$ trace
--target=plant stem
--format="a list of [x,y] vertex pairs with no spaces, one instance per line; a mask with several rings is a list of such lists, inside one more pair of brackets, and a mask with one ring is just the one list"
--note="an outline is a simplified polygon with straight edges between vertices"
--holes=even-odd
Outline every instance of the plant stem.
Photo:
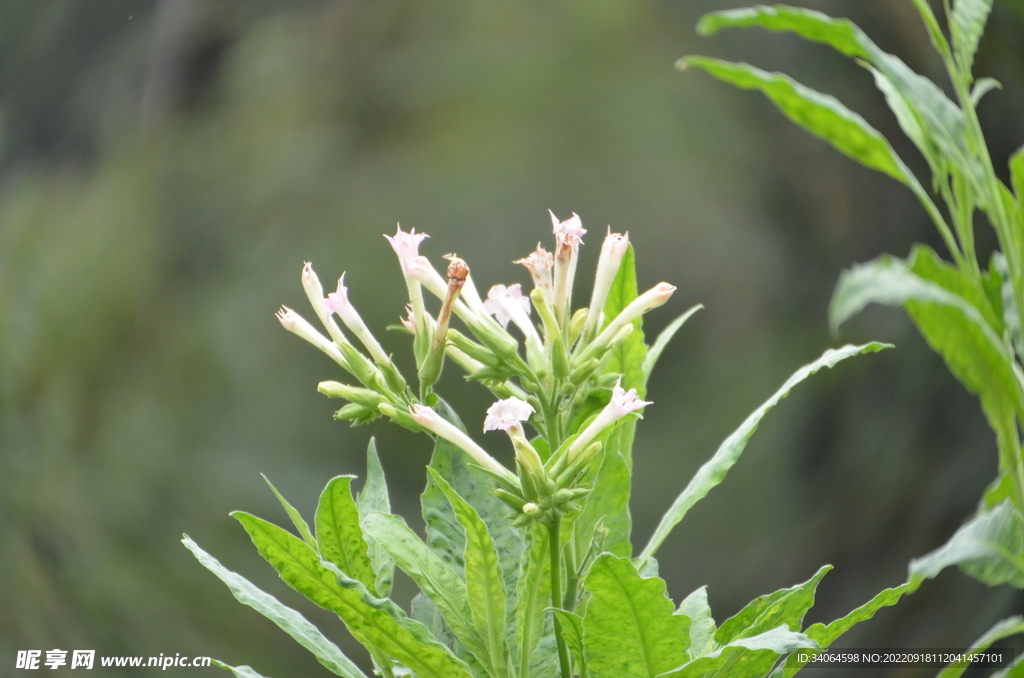
[[579,577],[575,546],[571,541],[566,546],[566,588],[563,601],[563,609],[573,613],[576,606],[576,600]]
[[[554,516],[548,527],[550,539],[550,559],[551,593],[552,607],[556,609],[562,609],[560,532],[561,526],[561,513],[557,510],[553,510]],[[562,678],[572,678],[567,647],[564,639],[560,622],[557,615],[553,615],[554,629],[561,673]]]

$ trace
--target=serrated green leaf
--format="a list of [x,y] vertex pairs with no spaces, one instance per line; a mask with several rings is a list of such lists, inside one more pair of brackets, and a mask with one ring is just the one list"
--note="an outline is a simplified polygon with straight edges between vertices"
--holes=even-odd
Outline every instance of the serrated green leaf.
[[691,638],[690,657],[695,658],[712,650],[716,627],[707,599],[707,586],[702,586],[694,591],[682,601],[676,613],[687,616],[691,619],[690,634]]
[[[908,585],[904,584],[897,587],[883,590],[868,602],[852,611],[843,617],[828,624],[817,623],[812,625],[805,630],[807,637],[817,642],[821,649],[827,648],[837,639],[855,625],[872,618],[880,608],[896,604],[906,591]],[[790,678],[807,663],[799,660],[799,655],[792,653],[783,666],[779,666],[772,674],[773,678]]]
[[851,111],[835,98],[811,89],[780,73],[770,73],[746,64],[738,64],[705,57],[685,57],[680,63],[684,67],[699,68],[722,80],[744,89],[757,89],[764,93],[787,117],[813,134],[830,143],[839,151],[870,168],[884,173],[909,186],[917,182],[915,178],[884,137],[857,114]]
[[817,11],[780,5],[751,7],[710,13],[702,17],[697,26],[697,30],[701,35],[710,36],[725,28],[759,26],[772,31],[787,31],[796,33],[807,40],[828,45],[848,57],[870,58],[864,47],[865,36],[859,27],[845,19],[835,19]]
[[953,6],[951,18],[951,30],[954,46],[962,69],[969,74],[973,64],[973,59],[982,35],[992,7],[992,0],[956,0]]
[[552,609],[553,614],[558,618],[562,631],[562,636],[572,654],[576,673],[582,676],[588,676],[588,670],[583,645],[583,620],[579,615],[560,609]]
[[969,575],[990,586],[1007,583],[1017,588],[1024,588],[1024,520],[1008,500],[991,510],[979,514],[958,529],[946,544],[925,556],[912,560],[909,566],[908,593],[916,590],[925,579],[933,578],[942,570],[951,565],[958,565]]
[[435,470],[428,467],[428,471],[453,507],[457,519],[466,535],[466,545],[464,555],[465,577],[470,610],[477,633],[484,642],[487,653],[483,658],[490,667],[492,676],[508,676],[508,648],[506,637],[507,594],[494,542],[479,514]]
[[[371,438],[367,451],[367,474],[365,483],[356,500],[357,507],[361,517],[373,512],[390,513],[390,502],[385,477],[376,447],[375,440]],[[375,589],[381,597],[388,597],[391,591],[395,566],[387,551],[375,543],[365,532],[364,537],[367,541],[369,555],[375,574]]]
[[[182,541],[200,563],[225,583],[234,597],[241,603],[251,607],[274,623],[314,655],[320,663],[337,675],[347,678],[366,678],[365,674],[333,643],[300,613],[282,604],[273,596],[261,590],[239,574],[227,569],[215,558],[200,547],[185,534]],[[258,676],[250,667],[220,666],[233,671],[241,678],[247,675]]]
[[767,675],[780,656],[801,648],[817,649],[817,644],[802,633],[788,630],[784,625],[752,637],[739,638],[726,645],[663,674],[660,678],[703,678],[708,675],[717,678],[760,678]]
[[649,347],[643,364],[644,378],[645,384],[662,353],[675,334],[690,317],[699,310],[704,308],[702,304],[697,304],[689,309],[677,318],[664,329],[658,336],[653,344]]
[[887,345],[873,342],[862,346],[848,345],[838,349],[829,349],[815,361],[797,370],[776,393],[752,413],[721,445],[712,458],[700,468],[663,517],[640,556],[641,560],[654,555],[671,531],[682,519],[691,507],[706,495],[714,487],[721,483],[729,469],[735,464],[763,417],[785,397],[793,387],[823,368],[830,368],[839,362],[855,355],[883,350]]
[[359,512],[351,492],[351,482],[355,476],[344,475],[333,478],[327,485],[321,494],[315,516],[316,542],[320,556],[337,567],[348,576],[363,583],[372,594],[376,595],[376,574],[370,559],[367,544],[363,537]]
[[[966,654],[983,653],[995,642],[1017,634],[1024,633],[1024,617],[1014,616],[999,621],[977,640],[972,645]],[[951,663],[938,674],[937,678],[958,678],[971,666],[971,662],[963,660],[958,662]]]
[[262,557],[271,564],[287,584],[316,604],[337,614],[356,638],[365,645],[376,646],[423,678],[470,678],[467,667],[432,637],[424,626],[407,617],[399,608],[389,601],[373,597],[362,583],[345,575],[329,564],[321,561],[316,552],[304,542],[278,527],[249,514],[235,511],[234,515],[247,531]]
[[833,568],[830,564],[820,568],[812,578],[802,584],[759,597],[747,605],[735,615],[722,623],[715,634],[715,641],[720,645],[725,645],[737,639],[755,636],[785,624],[788,628],[799,630],[806,612],[813,606],[816,588],[821,579]]
[[401,517],[373,512],[364,517],[365,528],[374,541],[385,549],[401,570],[406,573],[438,608],[450,631],[471,653],[486,657],[485,647],[475,627],[469,602],[466,585],[459,573],[432,550],[409,528]]
[[595,559],[583,585],[590,595],[583,623],[583,645],[591,678],[652,678],[685,662],[690,641],[689,632],[690,618],[674,613],[674,606],[667,596],[665,582],[658,578],[642,579],[629,559],[604,554]]
[[[553,652],[538,651],[547,639],[548,649],[554,650],[553,624],[548,606],[551,598],[550,579],[549,541],[545,527],[533,523],[530,528],[522,568],[522,573],[518,583],[517,602],[515,615],[516,643],[519,654],[516,664],[521,678],[532,678],[555,673],[557,664]],[[545,667],[535,666],[537,659],[546,660]]]
[[213,665],[232,672],[236,678],[267,678],[250,667],[246,665],[234,667],[226,664],[217,660],[212,660]]
[[284,509],[304,541],[312,547],[316,549],[316,542],[306,522],[299,513],[281,494],[271,482],[267,476],[261,473],[261,475],[276,497]]

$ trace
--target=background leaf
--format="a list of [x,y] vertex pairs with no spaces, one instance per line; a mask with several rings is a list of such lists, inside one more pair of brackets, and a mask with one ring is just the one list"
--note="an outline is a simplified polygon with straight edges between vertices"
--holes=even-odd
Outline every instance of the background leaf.
[[236,678],[267,678],[250,667],[245,665],[234,667],[223,663],[216,660],[212,660],[213,665],[232,672]]
[[645,384],[658,360],[662,353],[676,333],[689,318],[699,310],[705,307],[701,304],[696,304],[670,323],[658,336],[655,341],[647,350],[646,356],[643,362],[644,382]]
[[992,7],[992,0],[955,0],[952,10],[951,23],[954,28],[952,32],[954,45],[960,61],[961,68],[969,75],[973,62],[973,58],[981,38]]
[[289,503],[264,474],[261,475],[276,497],[286,512],[302,538],[313,548],[317,547],[316,542],[306,522],[295,508]]
[[725,645],[737,639],[752,637],[784,625],[793,630],[800,630],[806,612],[813,606],[816,587],[822,578],[833,568],[829,564],[820,568],[812,578],[802,584],[759,597],[750,603],[735,615],[722,623],[715,634],[715,640],[720,645]]
[[689,653],[692,659],[710,651],[713,645],[716,627],[707,599],[707,586],[702,586],[691,593],[680,603],[677,613],[691,618],[690,634],[691,642]]
[[[1024,633],[1024,618],[1017,616],[1013,616],[1000,621],[973,643],[968,652],[973,653],[981,653],[986,650],[995,642],[1017,634]],[[971,662],[962,661],[952,663],[940,672],[936,678],[958,678],[971,666]]]
[[779,5],[750,7],[709,13],[703,16],[696,27],[701,35],[710,36],[727,27],[740,27],[759,26],[772,31],[791,31],[810,41],[826,44],[848,57],[869,58],[870,53],[865,47],[866,36],[855,24],[845,19],[836,19],[814,10]]
[[[361,517],[373,512],[391,513],[390,502],[387,485],[376,447],[375,439],[371,438],[367,450],[367,476],[363,487],[356,500],[357,508]],[[364,537],[367,541],[369,555],[375,574],[375,589],[382,598],[390,595],[393,581],[394,564],[386,550],[375,543],[364,531]]]
[[703,678],[708,675],[717,678],[760,678],[766,676],[780,656],[801,648],[817,648],[817,644],[802,633],[788,630],[784,625],[755,636],[737,639],[668,673],[663,674],[662,678]]

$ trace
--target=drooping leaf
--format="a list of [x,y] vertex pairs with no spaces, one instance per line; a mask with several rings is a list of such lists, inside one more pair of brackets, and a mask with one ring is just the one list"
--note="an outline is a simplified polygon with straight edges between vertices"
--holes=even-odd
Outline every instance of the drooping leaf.
[[707,586],[702,586],[694,591],[682,601],[676,613],[690,617],[691,621],[690,631],[691,645],[689,651],[690,657],[695,658],[712,650],[716,627],[707,599]]
[[976,107],[985,94],[994,89],[1002,89],[1002,85],[995,79],[988,77],[978,78],[973,87],[970,94],[972,102]]
[[[516,635],[516,644],[519,654],[516,664],[521,678],[530,678],[553,675],[557,666],[553,652],[544,652],[537,649],[546,645],[550,649],[554,649],[553,627],[548,606],[551,599],[549,545],[546,529],[541,525],[533,524],[530,529],[519,582],[515,617]],[[537,658],[545,662],[543,666],[534,665]]]
[[780,73],[770,73],[746,64],[737,64],[705,57],[685,57],[679,66],[699,68],[722,80],[744,89],[757,89],[764,93],[787,117],[813,134],[832,144],[839,151],[870,168],[884,173],[907,185],[914,184],[916,180],[885,138],[859,115],[851,111],[835,98],[811,89]]
[[351,633],[363,644],[376,646],[423,678],[470,678],[467,667],[432,637],[424,626],[405,616],[404,612],[389,601],[373,597],[362,583],[345,575],[329,563],[322,563],[317,553],[304,542],[278,527],[249,514],[237,512],[233,514],[245,528],[263,558],[271,564],[287,584],[316,604],[337,613]]
[[506,637],[507,594],[502,573],[492,537],[480,516],[435,470],[428,468],[430,474],[453,507],[456,517],[466,536],[466,545],[464,555],[465,576],[469,605],[477,634],[483,640],[487,653],[486,658],[493,676],[507,676],[508,656],[508,646]]
[[369,556],[367,543],[363,537],[359,513],[351,492],[351,482],[355,476],[345,475],[332,478],[321,494],[315,516],[316,534],[316,544],[322,557],[335,565],[348,576],[363,583],[371,593],[376,594],[376,575]]
[[845,19],[835,19],[817,11],[780,5],[752,7],[708,13],[702,17],[697,26],[697,32],[710,37],[724,28],[758,26],[774,31],[788,31],[793,32],[810,41],[826,44],[848,57],[869,58],[870,54],[864,47],[866,37],[859,27]]
[[1024,588],[1024,520],[1010,502],[1006,501],[993,509],[979,514],[958,529],[947,543],[923,557],[912,560],[909,566],[908,591],[913,593],[925,579],[933,578],[943,569],[951,565],[958,565],[969,575],[990,586],[1007,583],[1017,588]]
[[591,678],[653,678],[686,662],[688,657],[690,618],[674,613],[674,606],[667,596],[665,582],[658,578],[642,579],[629,559],[603,553],[592,565],[583,586],[590,593],[583,625],[583,645]]
[[316,549],[316,542],[306,522],[299,513],[281,494],[266,476],[261,473],[261,475],[283,507],[302,538],[312,547]]
[[213,665],[232,672],[235,678],[267,678],[250,667],[246,665],[234,667],[226,664],[217,660],[212,660]]
[[689,318],[699,310],[704,308],[702,304],[697,304],[689,309],[677,318],[664,329],[658,336],[653,344],[648,348],[646,357],[643,364],[644,378],[645,383],[650,376],[657,361],[664,350],[676,333]]
[[[385,477],[376,447],[375,440],[371,438],[367,451],[367,476],[363,488],[357,497],[356,502],[360,516],[365,516],[372,512],[391,513],[390,502]],[[368,545],[368,551],[375,574],[375,587],[378,594],[382,597],[390,596],[395,566],[387,551],[375,543],[369,536],[363,533]]]
[[992,0],[956,0],[953,6],[951,18],[951,26],[954,45],[962,67],[965,72],[970,73],[973,62],[973,58],[979,43],[992,6]]
[[485,647],[475,628],[465,583],[459,573],[430,548],[409,528],[401,517],[373,512],[364,517],[364,525],[367,532],[390,556],[402,571],[406,573],[438,608],[450,631],[469,651],[482,657],[486,656]]
[[[1022,633],[1024,633],[1024,617],[1014,616],[999,621],[977,640],[972,645],[966,654],[983,653],[994,643],[1005,638]],[[958,678],[971,666],[971,662],[964,660],[950,664],[939,673],[937,678]]]
[[788,630],[784,625],[755,636],[737,639],[726,645],[686,663],[669,672],[662,674],[661,678],[703,678],[708,675],[717,678],[758,678],[767,675],[780,656],[802,648],[817,649],[817,644],[802,633]]
[[735,615],[722,623],[715,634],[715,641],[720,645],[725,645],[737,639],[755,636],[784,624],[791,629],[801,630],[804,616],[813,605],[816,588],[821,579],[833,568],[830,564],[820,568],[812,578],[802,584],[759,597],[747,605]]
[[[274,623],[314,655],[320,663],[337,675],[347,678],[366,678],[365,674],[333,643],[324,636],[317,628],[298,612],[282,604],[273,596],[261,590],[239,574],[229,570],[185,534],[181,542],[192,552],[202,565],[213,573],[226,584],[234,597],[240,602],[251,607]],[[244,670],[253,671],[248,667],[223,667],[235,671],[236,675],[244,675]]]
[[640,556],[641,560],[654,555],[671,531],[682,519],[691,507],[714,487],[721,483],[729,469],[735,464],[763,417],[798,384],[822,368],[831,368],[840,361],[856,355],[883,350],[889,346],[878,342],[860,346],[848,345],[838,349],[829,349],[815,361],[797,370],[776,393],[752,413],[721,445],[712,458],[700,468],[663,517]]
[[572,654],[576,673],[580,675],[589,675],[583,644],[583,620],[579,615],[560,609],[551,610],[560,623],[563,638]]
[[[822,649],[829,647],[834,641],[854,626],[873,617],[880,608],[896,604],[908,588],[905,583],[897,587],[886,589],[877,594],[874,598],[843,617],[828,624],[816,623],[804,630],[808,638],[817,642]],[[772,678],[790,678],[800,670],[806,662],[800,661],[798,654],[792,654],[783,665],[779,666],[772,674]]]

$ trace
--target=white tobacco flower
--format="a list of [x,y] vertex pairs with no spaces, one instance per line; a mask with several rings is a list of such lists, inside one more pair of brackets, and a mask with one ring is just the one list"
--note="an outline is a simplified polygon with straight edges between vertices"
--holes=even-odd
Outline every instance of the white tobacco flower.
[[319,333],[311,324],[290,308],[282,306],[276,315],[282,326],[287,330],[309,342],[328,355],[348,371],[349,367],[339,348],[331,340]]
[[567,451],[569,463],[596,437],[605,429],[627,415],[633,412],[653,403],[649,401],[643,401],[639,399],[635,388],[625,392],[618,383],[614,388],[611,400],[593,421],[573,442]]
[[512,262],[525,266],[529,271],[534,283],[534,287],[544,290],[548,303],[552,303],[554,255],[547,251],[538,243],[536,250],[527,256]]
[[348,301],[347,289],[344,283],[344,274],[338,279],[337,290],[329,294],[323,302],[329,311],[338,315],[346,326],[363,344],[375,362],[379,364],[389,364],[391,360],[364,323],[354,306]]
[[518,427],[522,421],[528,420],[535,410],[530,404],[514,396],[513,396],[506,399],[500,400],[492,404],[487,411],[487,416],[484,423],[484,431],[499,430],[508,431],[514,427]]
[[402,232],[399,224],[395,236],[384,236],[389,242],[396,253],[402,266],[404,272],[407,272],[411,261],[418,256],[418,248],[421,242],[430,236],[424,233],[417,234],[414,227],[409,233]]
[[617,274],[623,257],[629,246],[628,232],[624,235],[610,232],[610,226],[607,235],[603,243],[598,263],[586,327],[585,339],[588,339],[599,329],[603,310],[608,293]]
[[494,473],[518,482],[517,478],[512,473],[493,458],[464,432],[443,418],[434,410],[420,404],[413,404],[411,411],[411,416],[416,423],[444,439],[454,444],[467,453],[481,466]]
[[553,226],[553,232],[559,245],[567,245],[572,247],[575,251],[582,242],[582,237],[587,231],[582,226],[581,219],[577,214],[573,213],[572,217],[561,222],[554,213],[549,210]]
[[556,241],[556,248],[554,256],[553,304],[559,324],[563,327],[567,325],[571,308],[572,293],[578,257],[578,248],[586,231],[582,226],[579,216],[574,213],[572,217],[562,222],[550,210]]
[[[522,294],[521,285],[515,284],[508,286],[498,284],[490,288],[487,299],[483,301],[483,307],[487,313],[492,314],[500,325],[506,330],[510,319],[523,329],[520,324],[525,317],[525,323],[532,328],[532,324],[528,319],[531,309],[530,299]],[[528,333],[528,329],[523,332]]]

